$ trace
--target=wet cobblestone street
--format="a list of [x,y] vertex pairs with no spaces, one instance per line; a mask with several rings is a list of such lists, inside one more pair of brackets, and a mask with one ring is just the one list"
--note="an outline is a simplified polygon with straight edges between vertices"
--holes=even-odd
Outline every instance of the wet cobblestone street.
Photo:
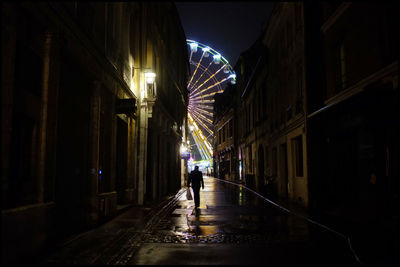
[[287,263],[291,264],[306,263],[354,263],[352,256],[344,241],[298,217],[289,214],[269,204],[259,197],[243,188],[236,185],[228,184],[213,178],[205,177],[205,189],[200,191],[201,201],[199,210],[195,212],[193,200],[187,201],[185,194],[181,194],[163,217],[158,218],[151,228],[141,236],[140,245],[135,247],[135,251],[124,255],[115,263],[124,264],[276,264]]
[[101,227],[82,234],[62,245],[49,257],[40,263],[63,264],[116,264],[120,265],[187,264],[296,264],[355,264],[356,262],[346,240],[323,228],[309,222],[303,217],[294,215],[279,208],[243,187],[205,176],[205,189],[200,191],[200,208],[195,212],[193,200],[187,200],[184,188],[179,191],[176,196],[163,202],[156,208],[132,208]]

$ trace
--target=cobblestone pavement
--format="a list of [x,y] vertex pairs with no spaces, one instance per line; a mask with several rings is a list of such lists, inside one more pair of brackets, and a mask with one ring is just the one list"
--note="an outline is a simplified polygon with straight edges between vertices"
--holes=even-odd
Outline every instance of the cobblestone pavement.
[[[57,244],[35,263],[42,264],[72,264],[76,265],[111,264],[129,265],[146,264],[261,264],[265,265],[278,264],[315,264],[360,265],[351,242],[343,235],[308,218],[306,214],[287,203],[283,205],[286,209],[246,188],[210,177],[205,177],[205,189],[200,191],[201,199],[200,209],[195,213],[193,200],[187,201],[185,195],[186,189],[181,189],[175,196],[171,196],[158,203],[147,204],[143,206],[131,207],[110,221],[94,229],[71,237]],[[364,240],[370,237],[365,235]]]
[[113,264],[267,264],[333,264],[352,264],[356,263],[347,243],[344,239],[321,227],[310,223],[305,219],[288,213],[272,205],[244,188],[234,185],[228,184],[213,178],[205,177],[205,189],[200,192],[201,200],[200,208],[196,213],[193,200],[187,201],[183,190],[148,223],[144,231],[130,239],[114,257],[106,262]]

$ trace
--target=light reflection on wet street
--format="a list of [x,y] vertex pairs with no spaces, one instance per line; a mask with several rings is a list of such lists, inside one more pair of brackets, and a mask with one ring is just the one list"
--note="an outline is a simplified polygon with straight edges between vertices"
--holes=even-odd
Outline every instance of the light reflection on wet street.
[[200,190],[200,207],[198,211],[194,210],[194,202],[186,200],[186,195],[182,194],[175,205],[167,215],[159,219],[152,229],[144,234],[140,243],[140,247],[127,263],[132,264],[270,264],[328,263],[349,264],[354,263],[354,258],[344,240],[302,218],[288,213],[272,205],[248,190],[239,186],[223,182],[210,177],[204,177],[205,188]]

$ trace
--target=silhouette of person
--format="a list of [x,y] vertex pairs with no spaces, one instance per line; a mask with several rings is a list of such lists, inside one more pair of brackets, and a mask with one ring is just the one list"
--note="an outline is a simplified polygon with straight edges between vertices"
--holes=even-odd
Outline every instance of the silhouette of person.
[[200,187],[202,187],[204,191],[204,184],[202,172],[199,171],[199,167],[195,165],[195,169],[189,174],[188,184],[188,188],[191,184],[192,189],[193,189],[195,206],[196,210],[199,206],[200,204],[200,194],[199,196],[200,191]]

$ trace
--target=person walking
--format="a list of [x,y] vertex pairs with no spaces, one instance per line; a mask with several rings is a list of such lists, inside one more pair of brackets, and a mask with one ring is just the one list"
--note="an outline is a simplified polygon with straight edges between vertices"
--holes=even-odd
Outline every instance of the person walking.
[[198,208],[200,204],[200,194],[199,196],[201,186],[204,191],[204,184],[202,172],[199,171],[199,167],[195,165],[195,169],[189,174],[188,183],[188,187],[192,187],[194,195],[195,208],[198,209]]

